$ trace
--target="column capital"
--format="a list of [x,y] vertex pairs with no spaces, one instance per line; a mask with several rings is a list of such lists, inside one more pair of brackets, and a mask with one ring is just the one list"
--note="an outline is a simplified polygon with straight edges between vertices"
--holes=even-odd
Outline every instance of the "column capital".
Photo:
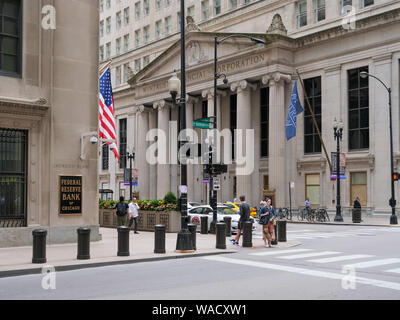
[[209,98],[213,97],[213,92],[214,90],[210,88],[211,89],[206,89],[202,91],[202,97],[204,98],[211,99]]
[[193,104],[198,102],[199,100],[199,98],[197,97],[191,96],[188,94],[186,94],[186,103]]
[[278,72],[274,72],[274,73],[266,75],[262,78],[263,85],[268,83],[269,86],[273,86],[281,82],[289,84],[293,78],[292,75],[285,74]]
[[257,86],[257,84],[253,84],[249,82],[246,80],[243,80],[239,81],[232,83],[230,87],[231,91],[237,91],[238,93],[244,90],[256,90]]
[[161,110],[165,108],[167,108],[171,106],[171,103],[168,102],[164,100],[160,100],[153,103],[153,108],[160,111]]

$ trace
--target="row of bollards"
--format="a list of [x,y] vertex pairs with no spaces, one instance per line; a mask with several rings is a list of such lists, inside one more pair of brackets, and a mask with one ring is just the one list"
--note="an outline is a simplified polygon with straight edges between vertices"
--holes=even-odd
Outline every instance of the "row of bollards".
[[[46,242],[47,230],[43,229],[37,229],[32,231],[33,237],[33,254],[32,263],[46,263]],[[77,260],[90,259],[90,228],[81,227],[77,229],[78,240],[77,243]],[[231,236],[231,217],[225,217],[223,222],[216,223],[216,249],[226,249],[226,237]],[[117,256],[129,256],[129,227],[123,226],[117,227],[118,237],[118,247]],[[155,225],[155,234],[154,253],[166,253],[165,247],[166,225]],[[275,226],[276,241],[271,244],[277,244],[277,242],[286,242],[286,220],[278,220]],[[252,222],[248,221],[243,223],[243,238],[242,247],[252,247]],[[188,224],[188,229],[192,236],[192,240],[193,250],[197,250],[196,245],[196,234],[197,226],[193,224]],[[208,224],[207,217],[201,217],[201,233],[208,233]]]

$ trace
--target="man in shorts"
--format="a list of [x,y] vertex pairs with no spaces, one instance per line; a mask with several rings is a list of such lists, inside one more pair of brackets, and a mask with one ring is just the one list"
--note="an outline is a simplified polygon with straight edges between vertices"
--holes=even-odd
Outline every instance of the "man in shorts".
[[235,239],[231,239],[232,244],[238,246],[239,244],[239,240],[241,235],[241,231],[243,228],[243,226],[244,222],[248,221],[250,216],[250,207],[245,201],[245,196],[240,196],[241,205],[239,207],[240,218],[238,222],[238,228],[237,233]]

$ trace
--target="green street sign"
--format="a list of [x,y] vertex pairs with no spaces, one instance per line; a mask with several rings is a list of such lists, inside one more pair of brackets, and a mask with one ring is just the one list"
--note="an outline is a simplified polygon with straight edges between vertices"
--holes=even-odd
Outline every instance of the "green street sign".
[[193,122],[193,128],[209,129],[213,129],[213,123],[211,122],[205,122],[197,120],[196,120],[194,121]]

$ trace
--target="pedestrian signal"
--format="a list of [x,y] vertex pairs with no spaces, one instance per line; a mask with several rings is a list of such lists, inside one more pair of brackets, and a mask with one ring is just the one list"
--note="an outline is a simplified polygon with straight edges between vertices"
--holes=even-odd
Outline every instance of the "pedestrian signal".
[[400,177],[400,173],[397,172],[393,172],[393,179],[394,181],[398,181]]

